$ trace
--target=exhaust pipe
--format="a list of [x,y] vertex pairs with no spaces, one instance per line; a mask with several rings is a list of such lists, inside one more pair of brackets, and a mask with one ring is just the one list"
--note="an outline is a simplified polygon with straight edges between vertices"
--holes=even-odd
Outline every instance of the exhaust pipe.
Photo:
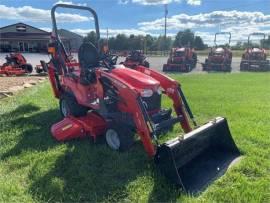
[[158,146],[156,155],[155,156],[155,162],[161,173],[173,183],[182,188],[187,192],[192,193],[196,193],[201,191],[208,185],[226,172],[226,170],[235,159],[241,155],[231,135],[227,121],[225,118],[217,117],[217,118],[190,132],[184,135],[184,137],[176,138]]

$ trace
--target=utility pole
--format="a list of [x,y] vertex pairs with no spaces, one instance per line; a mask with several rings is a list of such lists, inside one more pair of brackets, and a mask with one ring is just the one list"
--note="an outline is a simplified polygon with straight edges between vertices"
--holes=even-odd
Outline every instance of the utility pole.
[[165,22],[164,28],[165,26],[165,30],[163,31],[165,31],[164,35],[166,40],[167,30],[167,17],[168,11],[167,4],[164,4],[165,12],[165,20],[164,24]]
[[107,27],[107,34],[106,32],[107,36],[107,47],[109,47],[109,32]]

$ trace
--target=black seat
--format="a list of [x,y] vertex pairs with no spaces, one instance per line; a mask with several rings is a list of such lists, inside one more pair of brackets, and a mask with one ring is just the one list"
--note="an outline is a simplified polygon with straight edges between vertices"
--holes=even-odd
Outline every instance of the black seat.
[[82,44],[79,49],[78,56],[79,62],[81,66],[81,68],[86,69],[92,69],[98,66],[99,58],[98,50],[97,49],[91,42],[87,42]]
[[90,42],[88,42],[82,44],[79,49],[78,56],[79,61],[81,69],[80,78],[80,79],[81,84],[87,85],[95,81],[96,77],[95,76],[94,70],[99,64],[99,56],[97,48]]

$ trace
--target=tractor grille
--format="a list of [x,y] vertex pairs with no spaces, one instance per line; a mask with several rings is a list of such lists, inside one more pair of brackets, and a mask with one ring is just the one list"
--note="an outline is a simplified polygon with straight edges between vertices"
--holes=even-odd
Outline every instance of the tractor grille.
[[161,95],[160,95],[156,92],[150,97],[142,97],[142,99],[145,105],[147,111],[152,111],[160,109],[161,105]]

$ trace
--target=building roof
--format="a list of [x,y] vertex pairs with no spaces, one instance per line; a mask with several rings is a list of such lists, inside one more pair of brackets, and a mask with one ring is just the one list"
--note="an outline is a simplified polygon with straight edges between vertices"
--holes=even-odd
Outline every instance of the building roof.
[[65,29],[60,29],[59,28],[58,33],[60,37],[71,38],[75,38],[81,40],[84,38],[82,36],[78,34]]
[[48,34],[49,36],[50,32],[45,31],[41,29],[34,27],[30,25],[28,25],[24,23],[18,22],[20,23],[17,23],[6,26],[0,28],[0,34],[7,33],[7,32],[11,33],[9,32],[18,33],[31,33]]
[[[22,40],[33,41],[38,40],[45,41],[49,41],[51,36],[51,33],[24,23],[18,22],[20,23],[17,23],[6,26],[0,28],[0,40]],[[82,36],[67,30],[63,29],[59,29],[59,35],[62,41],[71,40],[75,40],[77,44],[79,44],[83,41],[83,37]]]

